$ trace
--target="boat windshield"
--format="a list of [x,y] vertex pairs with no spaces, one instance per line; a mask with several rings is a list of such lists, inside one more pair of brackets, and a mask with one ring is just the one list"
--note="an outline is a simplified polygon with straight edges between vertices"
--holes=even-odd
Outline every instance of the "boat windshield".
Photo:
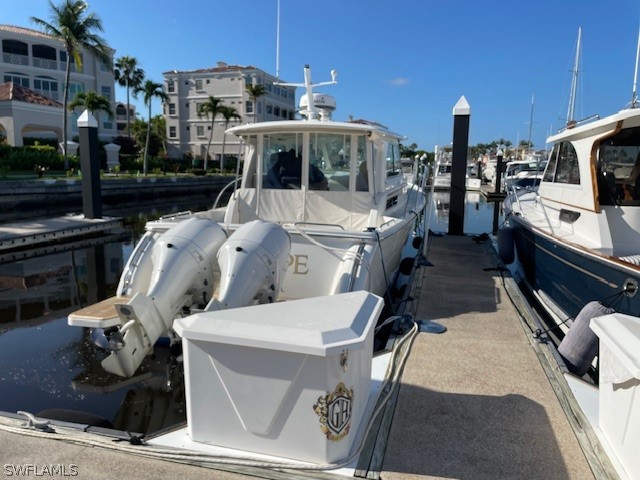
[[600,205],[629,205],[640,206],[640,127],[622,129],[619,133],[605,140],[600,144],[597,172],[600,197]]
[[[352,160],[356,162],[355,170],[360,175],[366,175],[366,158],[365,139],[363,135],[354,136],[347,134],[325,133],[313,133],[307,136],[300,133],[280,133],[276,134],[263,134],[263,189],[300,189],[303,185],[311,190],[347,191],[350,189],[351,165]],[[308,183],[302,181],[303,158],[309,158],[308,173]],[[356,190],[368,190],[366,177],[363,181],[356,181]]]

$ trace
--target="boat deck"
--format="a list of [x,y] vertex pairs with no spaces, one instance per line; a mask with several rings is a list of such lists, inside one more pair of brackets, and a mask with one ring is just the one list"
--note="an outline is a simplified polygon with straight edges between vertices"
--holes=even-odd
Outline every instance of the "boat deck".
[[[405,368],[381,468],[369,468],[368,477],[395,480],[456,478],[460,479],[537,478],[587,479],[594,477],[573,431],[529,341],[486,245],[477,244],[469,236],[433,237],[429,259],[435,266],[422,268],[416,275],[415,318],[434,320],[446,326],[448,331],[439,335],[422,333],[417,336]],[[77,465],[78,478],[130,478],[133,473],[138,480],[179,477],[183,479],[209,478],[226,479],[255,478],[255,470],[248,475],[223,471],[206,471],[199,467],[148,459],[104,449],[27,436],[0,430],[0,450],[5,465]],[[294,478],[277,471],[264,471],[264,478]],[[339,478],[329,473],[323,473],[320,478]]]

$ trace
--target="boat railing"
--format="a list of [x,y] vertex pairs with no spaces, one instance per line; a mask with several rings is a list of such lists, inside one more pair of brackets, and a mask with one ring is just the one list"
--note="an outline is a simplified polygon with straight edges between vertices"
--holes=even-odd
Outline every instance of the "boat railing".
[[239,177],[237,177],[226,185],[221,190],[218,194],[215,200],[212,209],[216,209],[221,198],[224,193],[229,187],[233,186],[243,179],[240,175]]
[[566,130],[576,128],[574,127],[580,126],[584,124],[592,122],[600,119],[600,115],[598,114],[594,114],[590,116],[578,121],[574,121],[576,120],[570,122],[565,126],[558,129],[558,133],[560,133]]
[[301,221],[293,223],[294,227],[305,226],[329,227],[333,227],[338,228],[344,231],[344,226],[337,224],[318,223],[314,222],[306,222]]
[[536,202],[537,202],[541,205],[544,216],[548,224],[551,234],[554,234],[554,230],[549,217],[546,211],[546,209],[541,197],[537,192],[536,194]]

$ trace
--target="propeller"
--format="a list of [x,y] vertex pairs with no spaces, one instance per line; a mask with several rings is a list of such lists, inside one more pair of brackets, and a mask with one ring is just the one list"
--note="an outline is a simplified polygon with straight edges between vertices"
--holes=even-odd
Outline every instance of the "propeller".
[[123,334],[118,326],[113,326],[104,329],[102,328],[97,328],[91,331],[91,339],[95,345],[107,351],[118,351],[124,348],[125,344],[123,337]]

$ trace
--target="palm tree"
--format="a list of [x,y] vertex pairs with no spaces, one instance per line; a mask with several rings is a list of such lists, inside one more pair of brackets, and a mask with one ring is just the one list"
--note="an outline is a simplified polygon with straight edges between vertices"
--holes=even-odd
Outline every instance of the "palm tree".
[[134,57],[124,56],[116,59],[114,73],[115,79],[119,85],[126,87],[127,101],[126,115],[127,131],[127,136],[131,138],[130,123],[130,89],[134,88],[134,98],[137,98],[136,88],[140,86],[144,79],[145,74],[143,70],[138,67],[137,59]]
[[162,84],[147,79],[143,84],[135,88],[135,94],[142,93],[144,102],[148,107],[148,119],[147,132],[143,160],[143,174],[147,176],[147,159],[152,122],[151,109],[153,99],[158,97],[163,103],[167,101],[168,97],[164,91]]
[[222,174],[224,163],[224,157],[226,138],[226,131],[228,127],[230,121],[233,119],[241,120],[241,117],[235,108],[229,106],[223,105],[219,107],[220,114],[224,117],[225,121],[225,127],[223,137],[222,152],[220,164],[220,171]]
[[86,50],[94,55],[102,64],[111,68],[111,54],[107,42],[96,33],[103,31],[101,20],[93,13],[87,13],[88,4],[82,0],[64,0],[58,7],[50,1],[51,15],[51,23],[35,17],[31,17],[32,21],[42,27],[46,33],[62,42],[67,56],[64,85],[63,104],[63,141],[64,167],[68,169],[67,139],[68,121],[67,117],[71,59],[73,58],[78,71],[82,71],[82,65],[81,50]]
[[260,84],[248,84],[245,88],[249,95],[250,99],[253,103],[254,123],[257,121],[257,111],[256,104],[257,98],[266,94],[266,91],[264,86]]
[[220,111],[222,99],[210,95],[207,101],[199,106],[197,113],[199,117],[203,115],[207,116],[211,115],[211,122],[209,139],[205,156],[204,161],[204,167],[205,173],[207,169],[209,152],[209,151],[212,140],[214,128],[214,124],[215,118]]
[[113,117],[113,112],[111,106],[110,100],[106,97],[98,94],[94,91],[85,92],[81,92],[77,94],[73,101],[69,103],[68,108],[69,111],[73,111],[77,108],[84,108],[93,113],[103,111],[111,118]]

